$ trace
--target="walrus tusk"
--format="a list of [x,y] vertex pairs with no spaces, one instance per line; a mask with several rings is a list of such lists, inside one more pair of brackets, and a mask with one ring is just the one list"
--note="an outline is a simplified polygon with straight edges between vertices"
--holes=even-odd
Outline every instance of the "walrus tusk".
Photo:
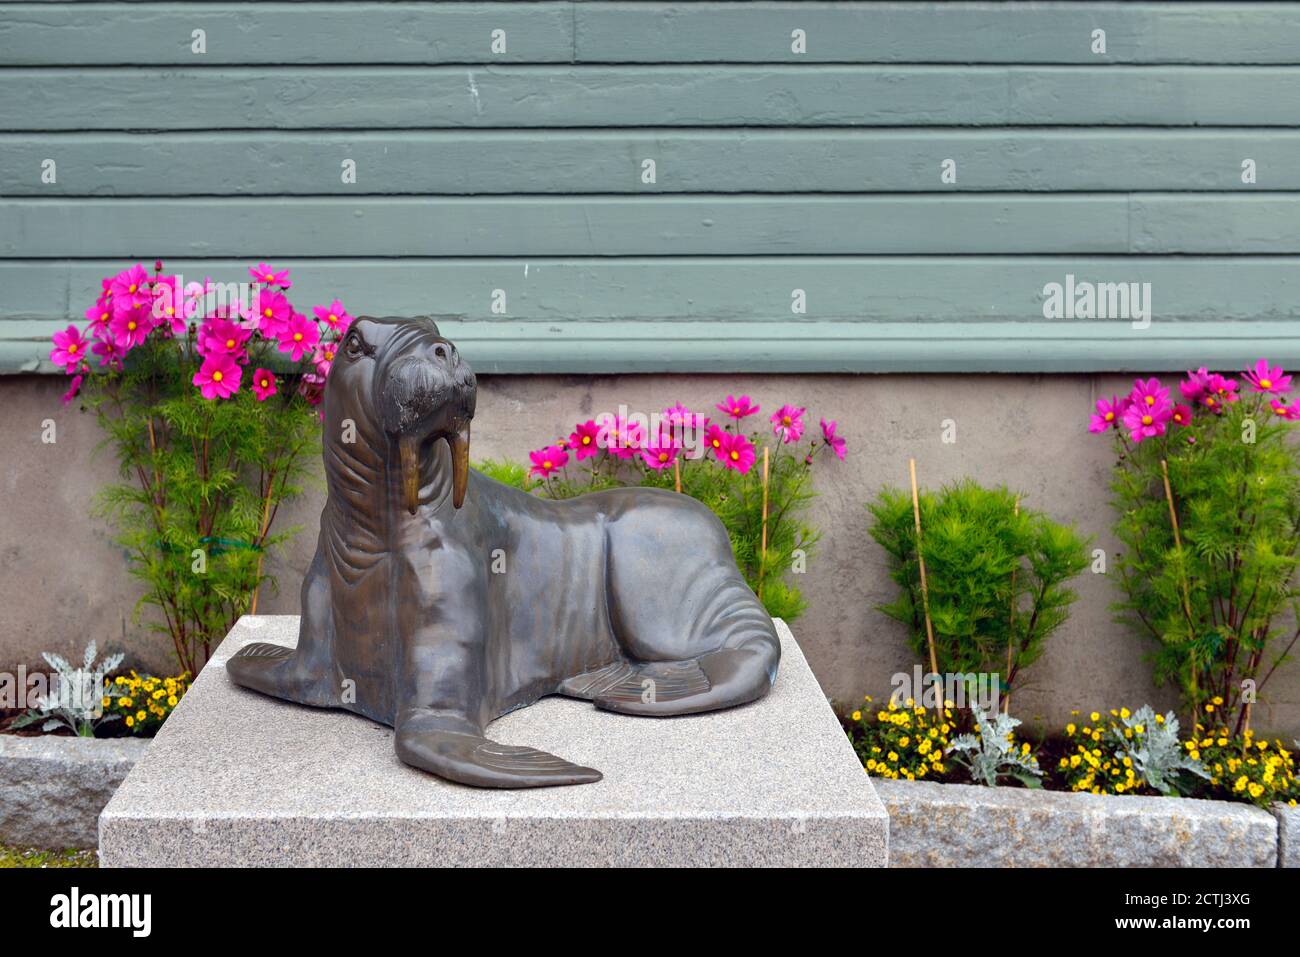
[[467,488],[469,464],[470,428],[467,424],[463,429],[456,432],[448,437],[448,442],[451,453],[452,473],[452,501],[454,508],[459,509],[463,504]]
[[420,476],[419,450],[420,439],[416,436],[404,435],[399,439],[400,467],[403,493],[406,506],[410,514],[414,515],[418,512],[419,500]]

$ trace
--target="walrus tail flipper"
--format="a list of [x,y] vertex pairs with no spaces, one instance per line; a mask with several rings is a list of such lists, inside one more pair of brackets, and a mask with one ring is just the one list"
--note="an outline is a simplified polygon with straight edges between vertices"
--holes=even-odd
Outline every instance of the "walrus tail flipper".
[[[772,619],[737,572],[729,580],[711,590],[708,601],[700,611],[700,620],[695,623],[701,644],[716,649],[683,661],[659,661],[636,664],[634,673],[591,697],[596,706],[605,710],[642,716],[669,716],[699,713],[748,703],[764,696],[774,684],[780,657],[780,640]],[[655,644],[654,639],[643,636],[642,646]]]
[[677,716],[717,710],[747,703],[763,696],[771,687],[768,662],[771,658],[764,649],[724,649],[691,661],[654,664],[655,671],[668,664],[684,675],[693,670],[700,678],[691,681],[689,689],[677,680],[656,678],[646,669],[639,669],[635,680],[622,683],[593,698],[594,704],[604,710],[639,716]]
[[500,744],[471,731],[449,730],[435,715],[416,713],[404,716],[399,722],[396,733],[396,752],[403,762],[447,779],[472,786],[494,788],[515,788],[557,786],[593,783],[602,779],[601,773],[594,769],[577,765],[551,754],[529,747]]

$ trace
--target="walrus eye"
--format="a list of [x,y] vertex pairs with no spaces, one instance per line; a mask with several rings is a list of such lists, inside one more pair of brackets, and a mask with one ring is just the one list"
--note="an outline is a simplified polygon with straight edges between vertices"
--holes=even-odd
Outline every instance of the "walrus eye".
[[347,337],[344,345],[345,351],[349,358],[355,359],[364,354],[372,354],[360,337],[357,333],[354,332]]

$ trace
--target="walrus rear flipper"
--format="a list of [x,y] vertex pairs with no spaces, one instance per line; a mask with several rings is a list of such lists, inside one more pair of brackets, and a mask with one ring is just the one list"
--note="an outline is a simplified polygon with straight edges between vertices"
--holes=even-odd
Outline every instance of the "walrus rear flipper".
[[552,754],[529,747],[507,745],[488,740],[480,735],[434,727],[429,715],[416,715],[400,722],[396,736],[396,752],[403,762],[457,782],[477,787],[514,788],[557,786],[593,783],[603,779],[600,771],[574,764]]
[[[625,681],[595,697],[593,701],[598,708],[625,714],[645,716],[677,716],[722,709],[750,702],[766,694],[772,684],[776,663],[766,645],[757,647],[719,650],[688,662],[659,663],[639,668],[634,681]],[[670,664],[678,673],[669,672],[669,678],[655,678],[651,671],[662,669]],[[675,678],[679,675],[684,679],[692,669],[699,674],[699,679],[688,682],[689,688]]]

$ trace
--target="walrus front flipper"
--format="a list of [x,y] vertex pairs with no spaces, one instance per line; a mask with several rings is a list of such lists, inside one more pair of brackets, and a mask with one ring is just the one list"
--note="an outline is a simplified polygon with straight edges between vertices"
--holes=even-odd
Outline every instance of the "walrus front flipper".
[[533,748],[500,744],[476,734],[431,727],[428,721],[416,717],[402,723],[396,733],[396,751],[401,761],[450,780],[477,787],[514,788],[557,786],[593,783],[602,779],[600,771],[574,764],[556,756]]

